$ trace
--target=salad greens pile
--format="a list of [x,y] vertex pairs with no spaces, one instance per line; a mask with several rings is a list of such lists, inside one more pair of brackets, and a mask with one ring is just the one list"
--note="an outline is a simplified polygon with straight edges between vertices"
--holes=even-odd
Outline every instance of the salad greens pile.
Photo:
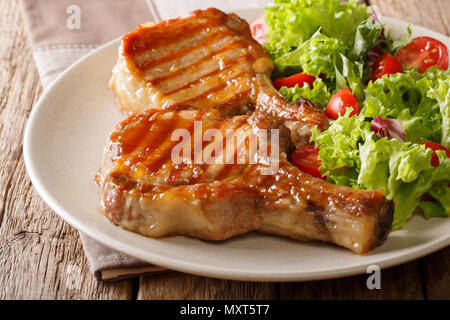
[[[369,7],[357,4],[358,0],[350,0],[344,3],[339,0],[275,0],[274,4],[266,6],[264,19],[268,27],[266,47],[269,51],[275,64],[274,77],[285,77],[301,71],[316,77],[312,87],[306,83],[301,87],[282,87],[279,92],[294,103],[300,96],[326,106],[333,94],[343,88],[349,88],[359,103],[361,110],[359,115],[350,116],[350,109],[336,120],[324,132],[314,129],[311,139],[319,150],[318,159],[322,161],[320,171],[330,182],[360,189],[384,189],[386,197],[395,201],[393,229],[401,228],[419,205],[426,218],[450,216],[450,160],[444,151],[435,151],[439,159],[439,166],[431,166],[432,150],[417,142],[430,141],[450,148],[450,72],[432,67],[422,74],[413,69],[390,75],[371,81],[371,69],[368,59],[368,51],[375,47],[392,54],[410,41],[410,33],[397,41],[383,35],[383,26],[375,19]],[[370,126],[376,117],[398,120],[404,133],[404,139],[378,136]],[[422,201],[424,194],[434,197],[435,201]]]
[[[443,151],[436,151],[440,161],[439,167],[430,166],[432,150],[418,144],[391,139],[384,137],[380,139],[369,128],[370,124],[366,121],[363,114],[356,116],[349,117],[350,110],[345,115],[333,122],[327,131],[320,132],[315,128],[312,138],[319,150],[319,158],[323,162],[321,168],[328,181],[336,184],[350,186],[354,188],[375,190],[382,189],[386,190],[386,197],[395,201],[393,228],[396,229],[404,225],[418,205],[422,208],[427,218],[449,216],[450,210],[450,189],[448,185],[450,178],[450,160]],[[426,193],[434,197],[436,201],[421,201],[421,197]]]
[[[350,88],[357,99],[361,101],[364,97],[364,82],[370,78],[370,70],[366,57],[368,51],[379,43],[382,26],[373,20],[368,7],[357,5],[358,0],[352,0],[342,5],[339,0],[276,0],[275,3],[266,7],[264,18],[268,26],[266,47],[270,52],[275,65],[274,77],[291,74],[301,71],[317,77],[320,75],[330,93],[346,87]],[[292,88],[294,95],[297,90]]]

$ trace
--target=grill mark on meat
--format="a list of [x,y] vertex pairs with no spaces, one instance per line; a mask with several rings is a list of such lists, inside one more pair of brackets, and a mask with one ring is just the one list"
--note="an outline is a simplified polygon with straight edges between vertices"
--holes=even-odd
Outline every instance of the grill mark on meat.
[[[173,149],[180,141],[171,141],[168,145],[166,149],[164,149],[162,154],[157,157],[158,161],[152,161],[149,166],[148,160],[145,164],[147,171],[154,172],[158,170],[165,164],[171,160],[171,153]],[[194,131],[194,122],[200,120],[202,118],[206,111],[198,111],[196,114],[194,119],[185,119],[184,121],[189,123],[188,130],[192,138]],[[170,129],[168,127],[166,132],[171,132],[178,128],[183,128],[183,121],[179,121],[178,123],[174,123]],[[194,159],[193,148],[191,148],[191,156],[192,162]],[[168,165],[171,167],[171,164]]]
[[[171,154],[172,150],[180,141],[171,141],[167,143],[167,147],[162,150],[158,150],[158,156],[146,160],[143,163],[147,172],[154,172],[158,171],[161,167],[171,159]],[[180,124],[179,115],[176,122],[175,120],[171,125],[165,128],[165,132],[172,132],[175,128],[182,127]],[[187,129],[192,136],[194,129],[194,121],[187,120],[190,122],[188,129]],[[201,111],[196,114],[196,119],[199,119],[204,112]],[[163,139],[161,139],[161,144],[166,141]],[[149,152],[153,152],[156,150],[149,150]],[[154,140],[160,140],[159,138]]]
[[[221,81],[221,88],[227,85],[226,80],[231,80],[232,78],[236,78],[242,76],[246,74],[250,74],[247,67],[243,65],[239,65],[239,63],[243,62],[249,58],[249,54],[245,54],[247,55],[240,56],[220,66],[218,62],[218,68],[215,69],[205,74],[201,75],[189,82],[184,84],[180,87],[171,88],[170,91],[163,91],[164,94],[168,95],[172,95],[178,92],[192,87],[193,86],[202,82],[206,82],[209,80],[215,80],[214,75],[217,78],[221,76],[227,77]],[[233,69],[237,70],[240,73],[236,74],[231,74],[228,78],[225,72],[229,71],[233,71]],[[183,103],[187,103],[185,100]]]
[[[219,68],[215,69],[206,73],[199,73],[196,80],[195,79],[183,86],[186,87],[197,81],[203,77],[209,77],[229,68],[237,62],[241,62],[245,60],[241,58],[247,56],[248,59],[251,55],[247,52],[242,56],[243,51],[235,45],[240,41],[235,41],[229,43],[225,46],[203,58],[197,60],[192,63],[179,67],[177,67],[175,71],[171,71],[164,75],[155,77],[149,80],[146,76],[149,83],[158,87],[163,93],[168,94],[172,92],[164,90],[164,83],[181,75],[186,76],[188,70],[197,70],[201,71],[201,65],[206,65],[209,63]],[[227,53],[231,54],[234,50],[242,55],[228,57],[226,55],[219,62],[217,58]],[[168,85],[174,91],[182,89],[184,87],[175,88],[172,83]]]
[[[153,85],[155,85],[152,81],[157,78],[170,76],[174,73],[183,68],[185,68],[184,73],[181,77],[177,77],[182,79],[196,76],[200,77],[218,67],[222,64],[227,64],[235,60],[244,53],[249,53],[236,45],[237,40],[233,45],[225,48],[208,59],[199,58],[200,52],[195,52],[183,57],[183,59],[174,61],[170,61],[153,68],[141,71],[146,81]],[[163,83],[157,87],[161,90],[168,85]],[[203,48],[202,51],[207,51],[212,48]],[[176,77],[171,79],[177,79]]]
[[[150,132],[142,133],[145,138],[140,144],[141,149],[145,148],[143,151],[132,156],[130,162],[133,164],[142,163],[146,167],[146,171],[148,171],[156,168],[156,166],[148,165],[150,158],[151,160],[150,154],[154,152],[164,144],[165,140],[163,139],[155,139],[154,137],[158,135],[162,135],[169,131],[173,129],[174,126],[180,123],[180,117],[178,113],[171,113],[171,118],[163,121],[158,121],[162,124],[156,127],[154,131]],[[157,158],[158,160],[157,162],[166,160],[162,156]]]
[[[146,115],[142,114],[138,114],[131,117],[129,117],[138,122],[138,126],[140,126],[140,130],[135,130],[131,131],[131,135],[128,131],[123,131],[127,133],[126,139],[121,130],[118,130],[111,135],[112,145],[116,145],[119,141],[120,143],[121,149],[116,151],[117,152],[116,156],[120,156],[122,154],[128,154],[134,151],[138,145],[146,136],[146,135],[142,133],[149,130],[153,122],[154,121],[143,121]],[[128,124],[134,122],[125,122],[120,129],[125,129]]]
[[147,156],[151,152],[160,146],[163,141],[162,139],[154,139],[154,136],[160,135],[170,129],[176,124],[180,121],[180,117],[178,113],[175,112],[170,114],[171,115],[170,119],[166,119],[163,121],[163,125],[157,126],[150,126],[150,130],[146,131],[140,130],[144,139],[142,139],[140,143],[136,146],[136,149],[144,149],[144,156]]
[[[197,177],[192,177],[190,183],[194,184],[205,181],[207,179],[218,180],[222,180],[226,178],[230,173],[234,169],[240,166],[234,161],[233,164],[227,164],[226,143],[227,139],[230,140],[232,136],[234,142],[234,134],[242,127],[247,124],[247,119],[243,117],[235,121],[233,126],[229,126],[225,129],[233,129],[228,132],[228,135],[224,129],[225,133],[222,143],[223,147],[218,157],[222,157],[223,164],[208,164],[204,163],[201,168],[201,172],[199,173]],[[215,128],[217,129],[223,129],[228,122],[224,121]],[[233,148],[233,161],[236,160],[236,156],[237,148]],[[204,144],[202,151],[206,146]],[[209,144],[215,142],[210,142]]]
[[[141,27],[141,26],[135,31],[123,37],[124,43],[128,43],[124,48],[125,53],[130,56],[141,54],[151,49],[158,49],[171,42],[177,42],[185,38],[187,34],[195,34],[205,29],[210,28],[219,27],[224,24],[224,18],[214,19],[195,19],[193,15],[190,20],[189,18],[184,20],[178,19],[168,20],[149,28]],[[167,34],[165,27],[173,23],[173,32]],[[140,32],[145,32],[145,34],[141,36]],[[146,39],[143,41],[141,40],[142,36]]]
[[229,109],[238,104],[243,100],[246,98],[248,98],[251,93],[251,89],[237,93],[229,99],[225,101],[220,103],[221,104],[216,105],[216,108],[220,110],[225,110]]
[[[198,101],[203,100],[201,99],[206,99],[212,94],[217,93],[224,89],[228,87],[230,85],[226,82],[222,82],[219,86],[216,86],[212,88],[205,92],[204,92],[197,96],[193,98],[186,100],[185,100],[181,103],[192,105]],[[229,102],[221,103],[225,106],[229,105],[233,100],[231,98]],[[245,72],[241,74],[239,76],[243,76],[249,73]],[[236,92],[236,94],[239,98],[239,95],[243,92]]]
[[134,59],[138,66],[143,65],[148,61],[152,60],[157,61],[164,58],[168,55],[172,55],[173,52],[181,53],[185,50],[194,46],[195,46],[201,42],[208,41],[208,37],[212,37],[225,32],[228,33],[228,31],[222,27],[214,27],[214,28],[202,30],[198,33],[189,38],[184,38],[180,41],[168,43],[164,46],[163,50],[153,50],[151,49],[140,54],[134,56]]
[[[190,183],[194,183],[193,184],[197,183],[201,181],[205,181],[207,177],[214,169],[214,168],[218,168],[222,164],[208,164],[205,162],[201,168],[202,169],[201,171],[197,173],[197,175],[192,177]],[[215,127],[217,129],[221,132],[226,132],[227,126],[226,128],[227,122],[223,121]],[[222,161],[224,161],[224,155],[223,153],[225,145],[226,135],[223,138],[222,144],[222,148],[219,152],[221,153],[215,156],[220,159],[220,157],[222,157]],[[214,141],[212,141],[208,143],[201,149],[203,150],[210,145],[214,143]],[[217,175],[217,171],[216,174],[209,177],[207,178],[212,179],[216,179]],[[205,159],[202,160],[205,161]]]
[[[183,62],[183,58],[194,53],[201,55],[199,59],[188,65],[183,67],[184,68],[197,64],[215,55],[224,51],[232,44],[240,41],[232,32],[228,31],[214,33],[210,38],[202,39],[202,43],[195,43],[188,47],[183,48],[180,50],[174,50],[161,58],[153,60],[150,59],[136,65],[142,71],[173,61]],[[208,53],[209,45],[219,46]],[[152,83],[157,83],[162,81],[158,78],[151,79]],[[203,49],[207,51],[199,51]],[[164,76],[160,77],[164,79]]]
[[[225,153],[224,159],[225,163],[221,168],[216,174],[215,180],[224,180],[230,175],[234,168],[240,165],[237,162],[237,151],[239,147],[239,141],[237,140],[239,136],[236,137],[236,133],[238,133],[240,128],[247,125],[247,121],[242,121],[241,123],[237,123],[233,129],[232,134],[225,136],[223,144]],[[226,144],[226,140],[230,141],[231,138],[233,144],[232,159],[232,163],[226,163],[229,161],[227,153]]]

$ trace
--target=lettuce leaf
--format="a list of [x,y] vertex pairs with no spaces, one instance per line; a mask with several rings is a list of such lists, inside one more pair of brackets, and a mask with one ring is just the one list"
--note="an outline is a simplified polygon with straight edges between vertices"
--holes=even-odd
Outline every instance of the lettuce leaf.
[[364,87],[363,80],[365,72],[363,63],[359,62],[352,63],[347,57],[341,54],[339,59],[335,62],[336,86],[336,92],[344,88],[350,88],[353,94],[358,101],[361,102],[364,100]]
[[425,218],[429,219],[435,217],[450,217],[450,191],[449,182],[443,181],[433,185],[428,191],[427,193],[439,201],[421,201],[419,205],[423,211]]
[[450,76],[447,71],[447,77],[443,79],[438,79],[438,85],[430,89],[427,95],[430,98],[434,98],[438,103],[440,111],[440,116],[442,119],[440,143],[447,148],[450,148]]
[[449,138],[449,117],[450,95],[448,88],[448,81],[441,81],[447,77],[445,72],[434,67],[429,69],[426,73],[420,74],[414,70],[383,77],[374,82],[370,82],[365,90],[365,100],[363,105],[362,114],[369,118],[377,116],[384,118],[395,118],[401,121],[403,127],[406,133],[406,140],[412,142],[429,141],[440,142]]
[[[450,159],[441,151],[437,151],[441,164],[437,167],[431,167],[431,150],[426,148],[422,145],[385,138],[379,139],[370,131],[368,122],[364,120],[364,115],[349,117],[349,111],[331,124],[328,130],[321,132],[314,130],[311,139],[319,149],[319,158],[322,162],[320,169],[323,175],[327,175],[327,180],[337,184],[350,186],[356,188],[373,190],[384,189],[386,197],[395,201],[393,228],[397,229],[404,225],[417,206],[421,206],[427,217],[436,216],[450,215],[450,208],[448,200],[448,189],[445,193],[440,189],[450,182]],[[422,203],[421,198],[425,193],[429,193],[437,199],[433,205]],[[434,207],[441,208],[433,214]]]
[[341,0],[275,0],[273,4],[266,5],[264,19],[268,25],[266,48],[270,51],[275,59],[291,51],[308,39],[321,27],[324,34],[352,47],[354,42],[356,31],[361,22],[368,19],[370,15],[370,11],[368,7],[364,5],[357,5],[358,0],[351,0],[341,5]]
[[[418,160],[412,157],[402,158],[402,153],[398,151],[398,156],[394,154],[390,161],[390,177],[386,186],[389,191],[388,198],[394,199],[395,204],[393,229],[397,229],[403,226],[416,208],[421,202],[421,197],[426,193],[432,189],[433,185],[443,182],[448,184],[450,180],[450,159],[442,152],[438,151],[440,162],[438,168],[430,167],[425,167],[420,170],[413,165]],[[416,170],[414,173],[418,178],[408,183],[401,179],[396,179],[394,175],[402,169],[403,163],[395,161],[409,161],[406,165]],[[447,206],[446,216],[450,215],[448,205],[445,201],[445,198],[440,198],[435,201],[442,207]],[[431,159],[431,150],[422,150],[422,154],[424,152],[429,154]],[[423,155],[419,160],[423,160]]]
[[291,102],[296,103],[298,98],[304,98],[316,103],[319,103],[322,107],[326,107],[331,97],[331,95],[328,91],[326,84],[318,77],[313,84],[312,90],[307,83],[304,83],[303,87],[298,87],[298,84],[293,87],[289,88],[284,86],[280,88],[279,92],[284,96]]
[[361,163],[359,145],[364,143],[366,134],[369,130],[369,123],[365,122],[363,116],[348,117],[352,109],[348,109],[346,115],[338,118],[326,131],[321,132],[316,128],[313,129],[311,139],[319,149],[319,154],[318,158],[323,161],[320,169],[323,175],[327,176],[327,181],[340,185],[345,185],[358,188],[357,180]]
[[407,45],[411,42],[412,29],[412,25],[409,25],[405,34],[399,38],[394,40],[389,34],[386,38],[386,39],[382,40],[382,43],[384,43],[384,47],[386,52],[394,56],[400,49]]
[[359,60],[366,55],[368,51],[378,44],[383,27],[383,26],[376,22],[371,18],[369,18],[361,23],[357,28],[355,37],[352,49],[349,53],[349,59],[353,61]]
[[319,28],[308,40],[307,40],[294,50],[275,59],[274,63],[276,67],[275,76],[288,74],[302,71],[317,77],[322,75],[329,79],[335,79],[335,63],[341,54],[345,53],[347,49],[339,40],[324,35]]

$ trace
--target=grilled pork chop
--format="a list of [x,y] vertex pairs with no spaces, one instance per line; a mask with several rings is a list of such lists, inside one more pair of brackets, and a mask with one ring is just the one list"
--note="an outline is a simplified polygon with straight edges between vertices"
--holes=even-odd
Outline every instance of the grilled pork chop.
[[[364,253],[381,244],[389,232],[392,221],[392,203],[386,200],[382,191],[364,191],[331,184],[302,172],[285,158],[290,145],[289,133],[281,122],[257,113],[229,118],[216,109],[167,111],[153,109],[131,116],[116,127],[105,146],[103,163],[98,177],[101,193],[101,208],[107,218],[128,230],[152,237],[161,237],[171,235],[183,235],[210,240],[221,240],[254,230],[286,236],[298,239],[315,239],[334,243],[352,250],[357,253]],[[252,153],[249,136],[261,129],[267,129],[270,137],[272,129],[279,129],[279,161],[272,174],[264,174],[270,164],[259,149]],[[180,139],[172,139],[173,132],[177,129],[195,136],[196,121],[201,121],[204,134],[211,128],[223,133],[210,141],[181,140],[181,145],[188,156],[176,164],[173,159],[173,151],[179,143]],[[269,154],[276,150],[269,136],[267,145]],[[212,147],[215,142],[223,142],[223,152]],[[200,163],[195,160],[199,150],[204,158]],[[238,163],[239,150],[247,151]],[[209,156],[214,157],[215,161],[204,161]],[[234,147],[229,153],[227,146],[231,143]],[[234,164],[228,164],[227,159],[234,159]],[[236,145],[230,138],[236,137]]]
[[[215,108],[228,115],[244,114],[256,108],[259,112],[273,116],[280,120],[299,121],[303,124],[325,126],[326,118],[322,111],[308,103],[291,104],[274,89],[269,78],[273,69],[273,65],[269,53],[257,42],[252,38],[248,23],[234,14],[226,14],[214,8],[195,11],[189,18],[168,20],[153,26],[140,26],[134,31],[123,37],[119,52],[118,62],[114,68],[110,85],[113,89],[123,110],[128,113],[145,111],[150,108],[168,109],[177,104],[189,105],[200,110]],[[290,128],[297,128],[303,125],[291,123]]]

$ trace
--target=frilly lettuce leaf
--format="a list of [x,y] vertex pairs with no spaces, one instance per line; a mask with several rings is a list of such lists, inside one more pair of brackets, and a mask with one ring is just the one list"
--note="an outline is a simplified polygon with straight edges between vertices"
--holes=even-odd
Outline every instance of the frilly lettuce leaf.
[[312,90],[307,83],[304,83],[303,87],[298,87],[298,84],[294,87],[290,88],[284,86],[278,91],[289,100],[294,103],[296,102],[298,98],[304,98],[314,102],[319,103],[322,107],[326,107],[327,104],[331,97],[331,95],[328,91],[326,84],[318,77],[313,84]]
[[288,74],[302,71],[317,77],[322,75],[329,79],[335,79],[335,63],[341,54],[345,53],[347,49],[339,40],[324,35],[319,28],[313,35],[294,50],[279,57],[274,60],[276,68],[276,74]]
[[380,35],[382,31],[383,26],[373,20],[374,19],[369,18],[358,25],[356,32],[354,41],[353,46],[348,55],[350,60],[354,61],[359,60],[366,55],[368,51],[376,45],[379,41]]
[[323,175],[327,176],[327,181],[340,185],[345,185],[354,187],[358,187],[357,180],[361,163],[359,145],[365,141],[365,136],[369,129],[369,123],[365,122],[363,116],[359,116],[349,117],[350,109],[348,109],[346,115],[338,118],[326,131],[320,132],[317,128],[313,129],[311,139],[319,149],[319,158],[323,163],[320,169]]
[[358,0],[350,0],[343,4],[341,0],[275,0],[273,4],[266,5],[264,19],[268,26],[266,47],[275,59],[294,50],[307,40],[320,28],[322,28],[322,33],[329,37],[334,38],[352,48],[355,40],[355,35],[358,27],[363,21],[368,19],[370,15],[370,9],[364,5],[357,5]]
[[419,205],[423,211],[425,218],[429,219],[435,217],[450,217],[450,189],[449,182],[445,181],[440,182],[435,184],[429,189],[427,193],[439,201],[421,201]]
[[447,76],[443,79],[438,79],[438,85],[430,89],[427,95],[427,97],[436,99],[438,103],[440,111],[440,117],[442,117],[440,144],[450,149],[450,76],[447,72]]
[[365,100],[363,104],[362,114],[369,118],[377,116],[384,118],[395,118],[401,121],[406,133],[406,140],[412,142],[429,141],[449,143],[449,121],[449,117],[450,95],[448,85],[449,81],[442,81],[448,77],[445,72],[434,67],[429,69],[426,73],[420,74],[414,70],[409,70],[404,73],[399,73],[388,76],[384,76],[374,82],[370,82],[365,90]]

